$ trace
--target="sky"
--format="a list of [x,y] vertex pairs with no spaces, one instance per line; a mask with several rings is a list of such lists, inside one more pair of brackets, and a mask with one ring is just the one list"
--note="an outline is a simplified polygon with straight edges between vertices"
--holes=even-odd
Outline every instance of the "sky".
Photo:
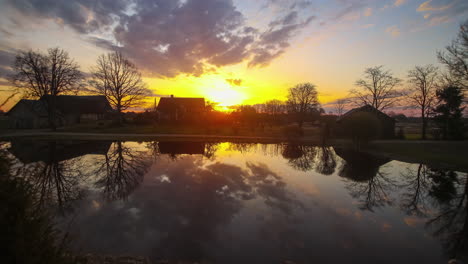
[[[442,49],[456,37],[460,24],[468,18],[468,1],[463,0],[277,0],[34,0],[0,0],[0,98],[6,98],[12,91],[6,77],[12,73],[11,67],[15,54],[21,50],[32,50],[45,52],[48,48],[61,47],[80,65],[82,71],[89,72],[99,55],[118,50],[138,66],[148,86],[156,96],[203,97],[222,106],[242,104],[257,104],[272,99],[286,100],[287,88],[299,83],[310,82],[317,86],[320,102],[325,106],[340,98],[347,97],[366,67],[382,65],[403,80],[411,68],[417,65],[433,64],[443,69],[437,60],[436,52]],[[2,109],[6,111],[22,97],[18,95]],[[155,99],[148,98],[149,105]]]

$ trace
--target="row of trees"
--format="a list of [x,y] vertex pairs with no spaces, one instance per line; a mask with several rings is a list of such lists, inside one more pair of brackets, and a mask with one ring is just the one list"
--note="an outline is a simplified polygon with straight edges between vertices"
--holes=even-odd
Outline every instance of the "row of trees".
[[152,94],[146,86],[142,79],[141,74],[135,65],[118,52],[106,54],[99,57],[95,66],[91,68],[91,79],[85,84],[85,76],[81,71],[79,66],[74,60],[70,58],[67,52],[59,48],[53,48],[44,53],[33,51],[28,51],[20,52],[16,57],[13,68],[16,73],[11,77],[11,81],[14,85],[25,97],[40,98],[46,98],[48,107],[49,123],[52,129],[56,129],[56,97],[60,95],[69,94],[87,93],[101,95],[105,96],[110,103],[117,111],[122,121],[122,112],[128,108],[140,105],[145,98]]
[[[438,68],[432,65],[416,66],[407,72],[407,80],[405,89],[399,89],[403,84],[403,80],[396,77],[382,66],[368,67],[364,72],[363,77],[355,82],[356,89],[350,90],[350,98],[339,99],[335,102],[336,112],[340,117],[345,111],[346,106],[350,104],[359,106],[370,105],[379,110],[383,111],[395,105],[404,105],[419,109],[421,120],[422,139],[426,139],[428,120],[432,117],[442,130],[443,138],[463,138],[463,126],[462,119],[464,93],[468,88],[468,19],[460,28],[459,36],[443,51],[437,53],[438,60],[447,67],[446,73],[440,72]],[[320,111],[320,105],[317,98],[317,91],[315,85],[308,83],[302,83],[289,89],[287,101],[271,100],[257,107],[258,111],[276,117],[287,113],[293,114],[300,128],[309,114]]]

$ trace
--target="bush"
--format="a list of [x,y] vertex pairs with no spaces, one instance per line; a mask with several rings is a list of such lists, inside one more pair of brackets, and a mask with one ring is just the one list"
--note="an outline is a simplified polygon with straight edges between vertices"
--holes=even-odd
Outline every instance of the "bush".
[[345,137],[351,139],[358,150],[362,145],[374,139],[379,137],[381,133],[381,124],[377,117],[376,117],[370,113],[364,112],[359,112],[347,118],[342,121],[342,131]]

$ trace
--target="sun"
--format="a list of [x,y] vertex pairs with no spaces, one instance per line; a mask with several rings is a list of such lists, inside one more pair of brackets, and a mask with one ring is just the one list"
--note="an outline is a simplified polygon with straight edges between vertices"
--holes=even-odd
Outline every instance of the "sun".
[[245,100],[245,96],[239,92],[231,89],[225,89],[221,90],[212,91],[207,95],[208,99],[209,100],[215,102],[219,106],[224,107],[236,105],[240,104]]
[[225,79],[219,76],[206,76],[203,80],[203,87],[204,85],[203,93],[207,100],[211,101],[217,104],[217,110],[229,109],[226,107],[241,104],[247,99],[247,95],[242,91],[246,87],[233,86],[227,83]]

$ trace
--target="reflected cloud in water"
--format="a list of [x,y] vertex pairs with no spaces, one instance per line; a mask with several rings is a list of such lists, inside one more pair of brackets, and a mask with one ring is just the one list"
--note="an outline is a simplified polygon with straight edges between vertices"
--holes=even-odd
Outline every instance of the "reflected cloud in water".
[[35,188],[40,206],[54,207],[59,210],[63,224],[73,222],[73,233],[76,251],[106,254],[125,254],[149,256],[152,260],[168,259],[174,261],[238,263],[249,261],[268,263],[290,260],[297,263],[355,261],[367,263],[384,262],[416,262],[439,263],[455,257],[466,260],[467,224],[467,174],[434,169],[424,164],[408,164],[344,149],[293,144],[266,144],[186,142],[39,142],[10,142],[9,153],[17,159],[13,169],[18,177],[25,177]]

